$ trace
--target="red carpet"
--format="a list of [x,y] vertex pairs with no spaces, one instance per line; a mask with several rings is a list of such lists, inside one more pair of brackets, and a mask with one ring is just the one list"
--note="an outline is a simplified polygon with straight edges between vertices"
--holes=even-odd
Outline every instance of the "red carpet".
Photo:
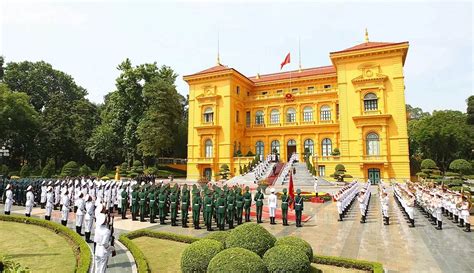
[[268,177],[268,181],[269,185],[274,185],[275,181],[276,181],[281,171],[284,166],[284,163],[278,163],[277,162],[276,167],[275,175],[272,175],[272,174]]

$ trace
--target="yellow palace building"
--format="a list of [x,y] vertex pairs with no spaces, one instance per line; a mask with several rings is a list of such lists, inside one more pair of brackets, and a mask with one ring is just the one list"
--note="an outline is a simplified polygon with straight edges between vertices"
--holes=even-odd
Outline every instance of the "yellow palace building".
[[284,163],[294,151],[300,156],[309,151],[318,176],[330,176],[337,164],[343,164],[349,174],[356,178],[376,180],[382,179],[406,179],[410,178],[404,76],[403,69],[409,46],[408,42],[391,43],[381,42],[369,42],[366,34],[366,42],[340,51],[333,51],[329,55],[332,65],[271,74],[247,77],[235,69],[220,64],[192,75],[184,76],[184,80],[189,84],[189,114],[187,179],[193,181],[206,177],[211,180],[218,180],[220,166],[225,163],[230,167],[231,175],[239,175],[239,167],[250,158],[236,156],[240,153],[245,156],[250,150],[253,154],[267,155],[276,150]]

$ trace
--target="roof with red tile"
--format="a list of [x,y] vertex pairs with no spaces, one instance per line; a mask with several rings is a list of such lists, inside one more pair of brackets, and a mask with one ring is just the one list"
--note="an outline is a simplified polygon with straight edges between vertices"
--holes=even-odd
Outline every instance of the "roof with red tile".
[[[321,67],[316,67],[312,68],[302,69],[301,72],[297,70],[291,71],[291,78],[296,79],[304,77],[315,76],[335,73],[336,69],[332,66],[325,66]],[[258,83],[272,81],[288,79],[290,78],[290,71],[286,72],[276,73],[270,74],[262,75],[257,79],[256,75],[248,78],[255,83]]]
[[399,42],[395,43],[389,42],[365,42],[358,45],[339,51],[331,52],[332,53],[340,53],[354,51],[368,49],[383,47],[388,46],[403,44],[409,42]]
[[189,76],[193,76],[197,75],[210,73],[223,71],[230,70],[232,69],[224,65],[220,64],[219,64],[215,66],[201,71],[190,75],[186,75],[186,77]]

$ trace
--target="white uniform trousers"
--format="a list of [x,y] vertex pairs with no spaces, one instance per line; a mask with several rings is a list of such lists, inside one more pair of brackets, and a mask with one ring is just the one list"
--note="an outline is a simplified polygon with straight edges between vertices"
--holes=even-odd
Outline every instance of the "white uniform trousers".
[[53,208],[53,204],[48,202],[46,205],[45,214],[47,216],[51,216]]
[[436,216],[436,218],[438,221],[442,221],[442,211],[441,207],[437,207],[439,208],[435,208],[435,211],[434,209]]
[[269,207],[269,211],[270,217],[275,217],[276,207]]
[[88,214],[86,214],[84,218],[85,220],[85,232],[91,232],[92,227],[93,223],[93,221],[92,216],[91,216]]
[[63,209],[61,211],[61,221],[66,221],[68,220],[68,216],[69,210],[67,207],[63,206]]
[[76,227],[81,227],[83,223],[84,215],[77,215],[76,213]]

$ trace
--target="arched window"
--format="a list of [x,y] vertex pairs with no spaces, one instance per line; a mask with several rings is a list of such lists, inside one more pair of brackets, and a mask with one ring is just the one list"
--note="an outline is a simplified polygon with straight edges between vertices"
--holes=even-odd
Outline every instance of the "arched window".
[[322,140],[322,156],[330,156],[332,152],[332,143],[330,139],[328,138],[326,138]]
[[367,155],[380,155],[380,143],[379,136],[375,133],[369,133],[366,138],[366,151]]
[[206,158],[210,158],[213,157],[213,145],[211,140],[209,138],[207,141],[206,139],[205,146],[205,156]]
[[287,146],[296,146],[296,141],[292,139],[291,139],[287,142]]
[[263,111],[257,111],[255,115],[255,124],[261,125],[259,124],[264,124],[264,115]]
[[308,121],[313,121],[313,108],[310,106],[306,106],[305,108],[304,106],[303,113],[303,121],[307,122]]
[[257,141],[255,147],[256,145],[256,154],[259,155],[263,155],[264,153],[264,145],[263,141]]
[[210,107],[209,107],[205,109],[204,114],[204,118],[203,116],[204,122],[205,123],[212,123],[213,121],[213,109]]
[[304,150],[306,154],[306,151],[308,151],[310,155],[314,155],[314,143],[312,139],[306,139],[304,142]]
[[270,117],[270,123],[275,124],[280,122],[279,117],[280,117],[279,110],[275,109],[274,108],[271,112]]
[[287,111],[287,115],[286,122],[296,122],[296,110],[293,108],[289,108]]
[[320,114],[320,120],[325,121],[331,120],[331,110],[330,106],[326,105],[324,105],[321,107]]
[[273,140],[271,143],[271,151],[272,153],[276,150],[277,153],[280,154],[280,144],[278,140]]
[[377,110],[378,108],[378,100],[377,96],[373,93],[369,93],[364,96],[364,111],[370,111]]

